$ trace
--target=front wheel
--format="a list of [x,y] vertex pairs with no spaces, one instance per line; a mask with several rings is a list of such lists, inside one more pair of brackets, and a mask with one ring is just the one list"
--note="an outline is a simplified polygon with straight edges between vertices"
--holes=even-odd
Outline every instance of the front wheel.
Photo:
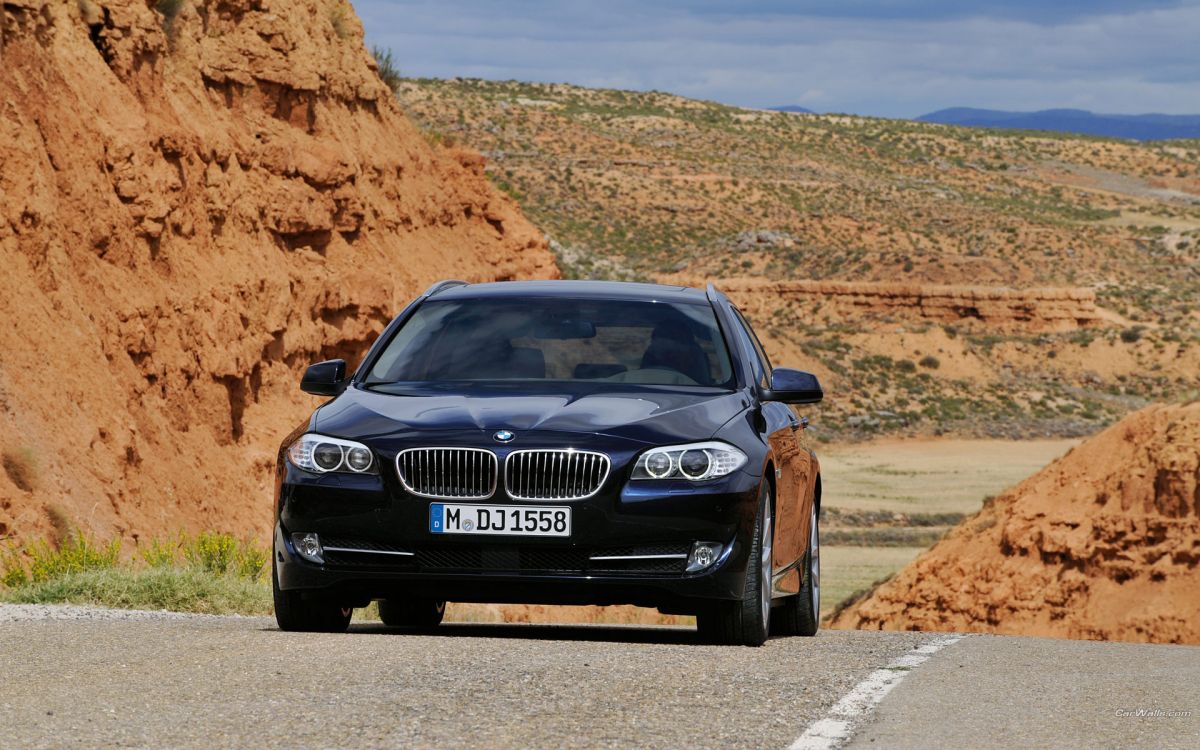
[[803,559],[803,578],[799,594],[787,598],[777,612],[776,626],[780,635],[814,636],[819,628],[820,590],[819,516],[817,508],[814,502],[810,522],[810,540],[807,551]]
[[738,601],[721,602],[697,615],[698,630],[704,638],[718,644],[760,646],[766,641],[770,626],[773,565],[773,534],[772,497],[769,484],[764,480],[760,494],[759,507],[752,540],[742,599]]
[[346,631],[350,623],[353,610],[336,603],[317,600],[305,600],[299,591],[284,591],[279,588],[276,570],[273,561],[271,574],[275,615],[278,626],[282,631],[339,633]]

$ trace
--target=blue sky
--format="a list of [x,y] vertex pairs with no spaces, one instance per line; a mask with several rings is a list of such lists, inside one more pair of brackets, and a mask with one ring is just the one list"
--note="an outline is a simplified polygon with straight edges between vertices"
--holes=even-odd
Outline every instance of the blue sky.
[[1112,113],[1200,113],[1200,0],[1013,0],[1007,3],[972,0],[817,0],[813,2],[684,0],[508,0],[354,0],[370,43],[391,49],[404,75],[512,79],[646,90],[654,89],[750,107],[798,104],[812,109],[906,118],[949,106],[1026,110],[1068,106]]

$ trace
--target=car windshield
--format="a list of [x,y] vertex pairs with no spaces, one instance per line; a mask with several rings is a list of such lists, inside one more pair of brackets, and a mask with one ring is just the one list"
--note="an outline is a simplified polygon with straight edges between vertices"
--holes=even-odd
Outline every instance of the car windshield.
[[644,301],[579,299],[512,299],[478,298],[425,302],[391,339],[372,367],[365,384],[461,381],[592,381],[598,383],[732,388],[733,374],[731,362],[711,305]]

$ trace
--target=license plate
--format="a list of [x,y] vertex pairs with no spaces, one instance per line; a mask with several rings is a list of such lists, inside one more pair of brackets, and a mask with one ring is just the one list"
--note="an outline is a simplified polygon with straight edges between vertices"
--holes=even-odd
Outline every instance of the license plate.
[[502,506],[431,503],[430,508],[430,532],[437,534],[468,534],[566,537],[571,534],[571,508],[552,506]]

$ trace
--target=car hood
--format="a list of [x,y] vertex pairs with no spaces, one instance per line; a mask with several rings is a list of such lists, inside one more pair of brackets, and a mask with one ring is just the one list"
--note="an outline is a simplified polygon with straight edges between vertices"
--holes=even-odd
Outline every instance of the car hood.
[[393,395],[352,387],[317,411],[312,428],[318,432],[347,438],[396,437],[431,431],[493,431],[505,429],[519,433],[532,431],[606,435],[651,444],[709,439],[718,429],[749,406],[745,395],[737,392],[699,393],[645,389],[585,393],[565,391],[531,394],[500,391],[456,392],[426,392],[419,395]]

